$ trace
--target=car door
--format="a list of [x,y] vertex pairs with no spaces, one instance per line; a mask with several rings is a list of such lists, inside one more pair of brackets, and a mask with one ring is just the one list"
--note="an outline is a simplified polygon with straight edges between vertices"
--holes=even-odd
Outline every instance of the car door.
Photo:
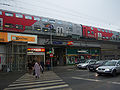
[[120,60],[117,64],[117,68],[119,73],[120,73]]

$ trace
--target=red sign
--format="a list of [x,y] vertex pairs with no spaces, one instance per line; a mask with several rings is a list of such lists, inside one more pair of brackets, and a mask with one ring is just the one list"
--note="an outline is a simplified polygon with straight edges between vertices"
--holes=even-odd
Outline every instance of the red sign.
[[69,41],[68,40],[67,45],[73,45],[73,41]]
[[27,50],[29,51],[40,52],[45,52],[45,48],[28,48]]
[[53,57],[53,53],[50,53],[50,57]]

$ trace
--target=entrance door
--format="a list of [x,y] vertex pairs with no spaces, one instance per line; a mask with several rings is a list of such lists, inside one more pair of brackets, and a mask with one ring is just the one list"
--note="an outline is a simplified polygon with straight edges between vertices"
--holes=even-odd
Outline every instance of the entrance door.
[[0,30],[2,30],[3,21],[1,17],[0,20]]

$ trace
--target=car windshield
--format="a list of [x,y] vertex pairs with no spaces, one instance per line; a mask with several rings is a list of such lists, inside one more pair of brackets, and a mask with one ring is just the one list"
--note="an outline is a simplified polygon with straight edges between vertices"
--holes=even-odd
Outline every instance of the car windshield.
[[104,66],[115,66],[117,62],[115,61],[109,61],[105,63]]
[[97,61],[96,64],[101,64],[105,61]]

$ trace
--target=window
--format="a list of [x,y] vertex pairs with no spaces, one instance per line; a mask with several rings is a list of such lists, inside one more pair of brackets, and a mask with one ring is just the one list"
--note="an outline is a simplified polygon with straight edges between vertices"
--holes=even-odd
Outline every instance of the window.
[[104,39],[105,39],[104,35],[103,38]]
[[39,25],[34,25],[34,30],[36,30],[40,31],[41,29]]
[[104,31],[109,32],[107,30]]
[[49,20],[50,23],[55,23],[55,20]]
[[34,17],[34,20],[40,21],[40,18],[38,17]]
[[31,21],[32,17],[30,16],[25,16],[25,19],[30,19]]
[[5,23],[5,28],[14,28],[14,25],[9,23]]
[[5,16],[13,16],[13,14],[11,13],[7,13],[6,11]]
[[19,14],[16,14],[16,17],[19,18],[23,18],[23,15]]
[[56,23],[61,24],[63,23],[59,21]]
[[106,39],[109,39],[109,37],[106,37]]
[[20,25],[16,24],[16,29],[23,29],[23,25]]
[[42,21],[44,22],[48,22],[48,19],[43,18]]
[[87,30],[88,34],[90,33],[89,29],[88,32]]
[[111,33],[111,31],[108,32]]
[[98,30],[99,31],[100,31],[99,27]]
[[91,30],[93,30],[93,27],[91,27]]
[[0,11],[0,15],[2,15],[2,11]]
[[104,30],[101,31],[104,32]]
[[49,29],[47,28],[42,28],[42,31],[45,32],[49,32]]
[[25,26],[25,30],[32,30],[32,26]]
[[92,34],[95,34],[93,33],[95,32],[91,31]]

